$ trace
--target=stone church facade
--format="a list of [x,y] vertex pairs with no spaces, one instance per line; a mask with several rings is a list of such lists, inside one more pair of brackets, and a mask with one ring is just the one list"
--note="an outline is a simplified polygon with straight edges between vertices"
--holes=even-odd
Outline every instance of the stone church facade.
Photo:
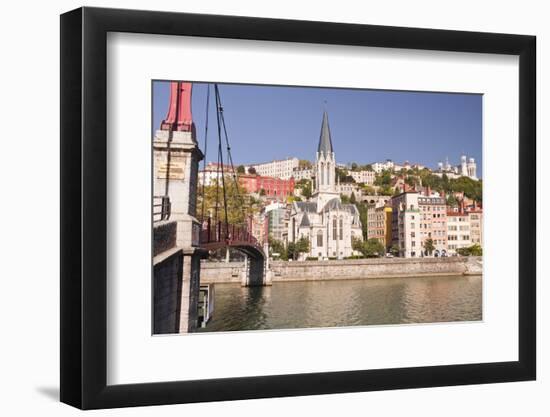
[[309,242],[310,250],[308,254],[304,254],[303,257],[314,257],[320,259],[336,258],[340,259],[354,255],[352,244],[353,237],[362,239],[362,229],[358,208],[353,204],[343,204],[337,190],[336,177],[336,163],[327,113],[324,111],[319,142],[314,169],[314,190],[311,200],[306,202],[294,202],[291,208],[288,235],[288,242],[296,242],[301,238],[306,238]]

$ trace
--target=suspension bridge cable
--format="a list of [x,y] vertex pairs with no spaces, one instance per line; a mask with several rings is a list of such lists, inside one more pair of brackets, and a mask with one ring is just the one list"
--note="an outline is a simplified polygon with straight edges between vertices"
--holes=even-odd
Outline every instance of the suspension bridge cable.
[[224,133],[228,158],[231,167],[234,183],[238,198],[242,206],[244,206],[244,201],[242,196],[239,190],[238,179],[235,169],[231,152],[231,149],[228,136],[227,131],[223,110],[223,106],[221,100],[221,96],[217,84],[215,88],[215,92],[218,101],[220,105],[220,116]]
[[[225,215],[226,237],[227,239],[228,227],[228,221],[227,200],[225,184],[224,170],[223,161],[222,138],[221,129],[220,114],[222,110],[221,105],[219,101],[219,96],[220,95],[216,94],[217,121],[218,139],[218,149],[221,166],[222,181],[224,210]],[[215,91],[218,91],[218,85],[214,84]]]
[[217,160],[216,171],[216,188],[215,209],[215,223],[217,226],[219,217],[218,218],[219,208],[219,194],[220,172],[220,155],[219,146],[218,148]]
[[210,88],[210,84],[208,84],[207,87],[206,110],[205,126],[204,147],[203,171],[202,180],[202,191],[201,214],[201,223],[204,219],[205,197],[205,185],[207,153],[207,140],[208,136],[209,114],[209,106]]

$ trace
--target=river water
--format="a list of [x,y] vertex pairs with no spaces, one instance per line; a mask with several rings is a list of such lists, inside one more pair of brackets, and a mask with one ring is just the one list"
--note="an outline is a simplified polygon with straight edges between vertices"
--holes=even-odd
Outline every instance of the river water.
[[206,327],[198,331],[204,332],[246,330],[302,328],[391,324],[465,321],[482,320],[482,276],[451,276],[446,277],[389,278],[385,279],[368,279],[325,281],[274,282],[271,287],[242,287],[238,284],[215,284],[214,313]]

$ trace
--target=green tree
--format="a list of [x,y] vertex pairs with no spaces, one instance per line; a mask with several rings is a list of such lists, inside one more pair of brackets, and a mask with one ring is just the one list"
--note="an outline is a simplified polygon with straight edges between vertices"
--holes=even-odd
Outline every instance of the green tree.
[[450,183],[447,174],[443,173],[442,177],[441,178],[441,183],[442,191],[446,192],[444,193],[449,193],[450,191]]
[[483,255],[483,251],[481,246],[479,244],[475,244],[470,247],[470,255],[473,256],[481,256]]
[[392,178],[392,174],[390,170],[389,169],[385,169],[385,170],[375,176],[374,181],[374,185],[376,185],[380,187],[389,187],[391,184]]
[[238,174],[245,174],[245,167],[243,165],[239,165],[236,170]]
[[375,189],[371,186],[364,184],[361,185],[363,192],[367,195],[374,195],[375,193]]
[[308,200],[312,197],[311,181],[306,179],[301,179],[295,184],[295,188],[301,190],[301,193],[303,197],[307,200]]
[[478,244],[474,244],[473,246],[467,247],[457,249],[457,253],[461,255],[462,256],[482,256],[483,250],[482,252],[482,247]]
[[287,257],[286,260],[290,259],[294,260],[295,259],[296,251],[296,244],[293,242],[289,242],[286,248]]
[[450,191],[455,192],[463,192],[465,196],[469,198],[477,201],[482,202],[482,180],[474,180],[470,178],[466,177],[459,177],[461,178],[451,179],[449,185]]
[[273,238],[270,234],[268,237],[269,251],[269,253],[272,257],[274,254],[278,254],[280,259],[285,260],[289,259],[288,258],[288,253],[283,243],[283,242]]
[[[261,208],[259,202],[246,192],[246,190],[240,184],[230,177],[225,177],[225,195],[226,195],[228,223],[233,224],[245,224],[247,219],[251,216],[259,212]],[[226,222],[223,192],[224,189],[221,180],[218,188],[215,180],[212,185],[204,187],[204,195],[200,194],[197,199],[197,211],[199,215],[204,214],[205,217],[212,216],[214,221],[217,213],[217,219],[223,222]],[[201,212],[204,206],[204,213]]]
[[387,170],[385,170],[378,174],[377,174],[375,178],[374,185],[381,186],[390,186],[392,178],[392,176],[391,171]]
[[442,178],[439,177],[426,170],[422,170],[419,175],[419,179],[422,185],[426,187],[430,187],[432,190],[440,192],[444,190]]
[[482,203],[482,180],[474,180],[468,177],[461,177],[453,179],[449,179],[445,173],[440,177],[432,173],[428,169],[423,170],[419,171],[419,178],[423,186],[428,187],[435,191],[450,194],[454,192],[462,192],[465,196]]
[[310,248],[309,241],[306,237],[302,237],[296,242],[290,242],[288,245],[288,258],[291,258],[295,260],[298,258],[301,253],[305,253],[309,252]]
[[352,163],[351,164],[351,170],[353,171],[357,171],[358,169],[358,164],[354,162]]
[[433,244],[433,239],[429,238],[424,242],[424,248],[428,254],[429,255],[431,256],[435,249],[434,242]]
[[460,248],[456,249],[456,251],[459,255],[464,256],[469,256],[470,254],[469,248],[467,247],[463,247],[465,248]]
[[370,258],[378,257],[383,256],[385,250],[383,245],[378,239],[372,238],[362,242],[360,246],[356,244],[356,246],[363,256]]
[[416,185],[417,183],[418,182],[416,177],[411,175],[408,175],[405,180],[405,183],[410,186],[412,187]]
[[308,185],[302,188],[302,196],[307,200],[309,200],[312,196],[312,192],[311,183],[308,182]]
[[395,191],[395,190],[393,187],[389,186],[383,186],[378,190],[378,194],[384,196],[390,196],[394,195]]
[[397,244],[393,244],[390,249],[390,253],[394,256],[399,256],[399,248]]
[[347,171],[344,170],[339,168],[336,168],[335,170],[337,182],[338,181],[341,183],[354,183],[355,181],[352,176],[348,175]]
[[377,239],[369,239],[366,243],[365,256],[370,257],[379,257],[384,255],[385,251],[384,245]]
[[260,197],[261,196],[265,196],[266,194],[266,193],[265,189],[261,188],[259,192]]
[[354,191],[353,193],[352,191],[349,201],[352,204],[356,204],[357,202],[355,195]]
[[248,169],[248,173],[252,175],[256,175],[257,171],[256,171],[255,167],[249,167]]
[[305,160],[301,159],[300,161],[299,159],[299,168],[302,169],[308,169],[312,168],[312,164],[309,160]]
[[363,247],[363,240],[359,238],[355,237],[353,237],[352,240],[352,249],[354,250],[362,253]]
[[368,233],[367,235],[368,225],[368,209],[367,204],[363,203],[358,203],[360,204],[356,204],[356,206],[359,212],[362,229],[362,231],[363,239],[367,239]]
[[453,194],[449,194],[447,197],[447,205],[451,207],[457,207],[458,205],[458,201],[454,195]]

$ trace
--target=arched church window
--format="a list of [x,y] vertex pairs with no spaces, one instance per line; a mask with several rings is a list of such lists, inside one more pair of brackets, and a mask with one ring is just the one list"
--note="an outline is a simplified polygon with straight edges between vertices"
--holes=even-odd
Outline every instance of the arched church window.
[[324,165],[322,162],[320,165],[320,185],[324,185],[325,181],[325,174]]
[[333,233],[332,231],[333,240],[337,240],[337,220],[335,217],[333,220]]
[[323,245],[323,233],[320,229],[317,233],[317,247],[322,247]]
[[343,217],[340,217],[339,224],[339,240],[343,240]]

